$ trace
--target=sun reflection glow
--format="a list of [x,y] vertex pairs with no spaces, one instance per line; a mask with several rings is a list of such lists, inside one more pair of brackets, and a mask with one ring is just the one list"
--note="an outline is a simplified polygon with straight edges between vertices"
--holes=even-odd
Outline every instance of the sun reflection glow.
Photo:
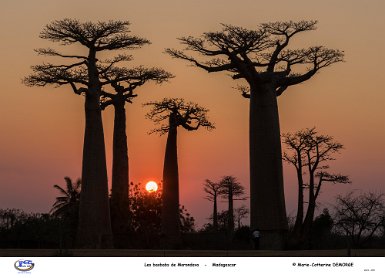
[[148,192],[156,192],[158,189],[158,185],[157,183],[153,181],[150,181],[146,183],[145,187]]

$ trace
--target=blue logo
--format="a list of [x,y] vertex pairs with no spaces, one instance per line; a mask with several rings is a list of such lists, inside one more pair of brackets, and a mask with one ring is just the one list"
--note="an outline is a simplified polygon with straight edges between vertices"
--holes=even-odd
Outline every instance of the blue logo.
[[33,260],[19,260],[14,263],[15,270],[16,269],[24,272],[31,271],[33,269],[35,264],[31,261]]

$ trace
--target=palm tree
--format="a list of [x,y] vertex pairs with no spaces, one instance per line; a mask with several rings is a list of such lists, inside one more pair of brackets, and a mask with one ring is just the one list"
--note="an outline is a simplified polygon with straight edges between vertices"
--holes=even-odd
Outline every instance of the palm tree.
[[79,206],[81,186],[81,179],[77,179],[77,180],[74,184],[70,177],[65,177],[66,187],[64,188],[60,186],[55,184],[56,185],[52,186],[60,192],[61,196],[56,197],[56,200],[50,212],[53,216],[64,217],[73,216],[77,214]]
[[176,247],[180,246],[181,240],[181,236],[179,214],[179,179],[177,153],[177,128],[180,126],[189,131],[197,130],[201,126],[209,130],[213,129],[214,125],[206,119],[206,114],[208,110],[191,102],[187,103],[182,99],[170,99],[166,98],[158,102],[150,102],[143,105],[152,105],[152,110],[146,116],[157,124],[167,119],[168,124],[164,124],[159,128],[152,131],[162,134],[168,134],[165,153],[163,173],[162,211],[162,234],[166,247]]

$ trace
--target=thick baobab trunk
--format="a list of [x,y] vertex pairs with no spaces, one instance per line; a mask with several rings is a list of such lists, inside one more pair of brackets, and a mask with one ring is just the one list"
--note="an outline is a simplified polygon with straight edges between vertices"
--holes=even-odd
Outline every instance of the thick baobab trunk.
[[83,150],[82,177],[82,188],[80,196],[79,219],[77,238],[77,245],[82,248],[113,248],[113,242],[108,195],[108,184],[106,164],[105,146],[101,110],[99,103],[101,90],[96,65],[96,50],[90,49],[88,60],[88,73],[89,81],[88,91],[85,98],[85,130]]
[[178,248],[181,243],[181,238],[179,218],[179,177],[178,172],[177,149],[177,128],[173,121],[175,120],[172,114],[170,116],[170,127],[167,140],[164,163],[163,174],[162,208],[162,237],[165,247],[170,248]]
[[213,227],[214,231],[217,231],[218,229],[218,220],[217,203],[217,195],[215,194],[213,198]]
[[112,184],[111,209],[111,215],[112,227],[115,243],[115,247],[119,247],[120,237],[127,232],[129,223],[129,199],[128,195],[129,189],[129,167],[126,130],[126,125],[125,100],[117,101],[114,105],[115,115],[114,120],[113,143]]
[[99,96],[96,94],[87,94],[85,102],[85,131],[83,151],[82,180],[82,190],[80,196],[79,221],[77,239],[77,245],[82,248],[112,248],[112,235],[109,209],[108,190],[104,137],[103,130],[101,112],[99,105]]
[[257,229],[261,231],[260,246],[261,249],[283,249],[285,244],[285,239],[288,227],[286,215],[284,193],[280,135],[279,118],[277,100],[273,87],[269,84],[266,84],[257,86],[251,85],[250,108],[250,125],[249,130],[250,134],[250,207],[251,229]]

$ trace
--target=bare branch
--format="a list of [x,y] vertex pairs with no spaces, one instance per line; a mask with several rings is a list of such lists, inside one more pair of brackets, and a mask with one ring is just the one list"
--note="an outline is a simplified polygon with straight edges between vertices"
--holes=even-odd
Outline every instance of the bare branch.
[[304,60],[301,64],[308,64],[312,66],[308,68],[307,73],[301,74],[292,74],[287,77],[282,79],[278,82],[279,86],[290,86],[298,84],[303,82],[309,79],[321,69],[325,67],[329,66],[335,63],[343,61],[344,54],[342,51],[333,49],[328,49],[324,47],[320,46],[318,47],[313,47],[309,48],[306,52],[307,54]]
[[35,51],[38,55],[49,56],[53,56],[65,58],[72,58],[88,60],[86,56],[76,55],[68,55],[62,54],[51,48],[38,48],[40,49],[35,49]]
[[194,65],[203,69],[209,72],[217,72],[229,70],[233,70],[235,67],[234,65],[230,63],[218,65],[214,64],[219,60],[215,60],[207,62],[200,62],[195,59],[192,57],[187,55],[181,51],[176,50],[172,49],[166,49],[166,53],[170,55],[171,57],[186,60],[193,63]]
[[[180,38],[180,43],[186,47],[182,50],[169,49],[165,52],[174,58],[185,60],[210,73],[213,72],[230,71],[233,79],[245,79],[250,84],[270,83],[279,97],[288,87],[306,81],[321,69],[343,60],[344,53],[339,50],[329,49],[319,46],[306,49],[286,49],[292,38],[297,34],[316,29],[317,21],[312,20],[308,21],[303,20],[296,22],[291,21],[283,22],[277,22],[261,24],[256,30],[250,30],[245,28],[223,24],[223,29],[218,32],[207,32],[198,38],[189,36]],[[306,72],[293,72],[293,67],[299,65],[310,65]],[[212,60],[202,60],[188,54],[188,52],[193,52],[199,55],[210,58]],[[249,94],[241,94],[247,98]]]
[[170,120],[165,124],[161,125],[161,127],[153,130],[151,133],[156,132],[162,135],[168,132],[171,127],[177,128],[175,127],[181,126],[189,131],[196,130],[200,127],[204,127],[208,130],[211,130],[215,128],[214,124],[209,121],[206,116],[208,110],[202,107],[195,103],[190,102],[186,103],[183,99],[177,98],[166,98],[161,101],[144,103],[144,106],[152,106],[152,110],[146,114],[146,118],[151,120],[158,124],[166,120]]
[[83,67],[78,67],[84,63],[77,63],[77,64],[57,66],[56,65],[48,64],[33,66],[32,69],[34,73],[23,80],[23,83],[28,86],[45,86],[51,84],[61,86],[61,85],[70,84],[72,87],[71,83],[79,83],[83,85],[88,86],[88,79],[87,70]]
[[40,35],[41,38],[50,40],[54,42],[59,42],[65,45],[76,43],[79,43],[89,48],[93,48],[97,51],[121,49],[133,49],[149,43],[148,40],[134,36],[129,36],[128,21],[114,21],[91,23],[93,22],[86,22],[82,23],[78,20],[65,18],[67,19],[57,20],[45,26]]

